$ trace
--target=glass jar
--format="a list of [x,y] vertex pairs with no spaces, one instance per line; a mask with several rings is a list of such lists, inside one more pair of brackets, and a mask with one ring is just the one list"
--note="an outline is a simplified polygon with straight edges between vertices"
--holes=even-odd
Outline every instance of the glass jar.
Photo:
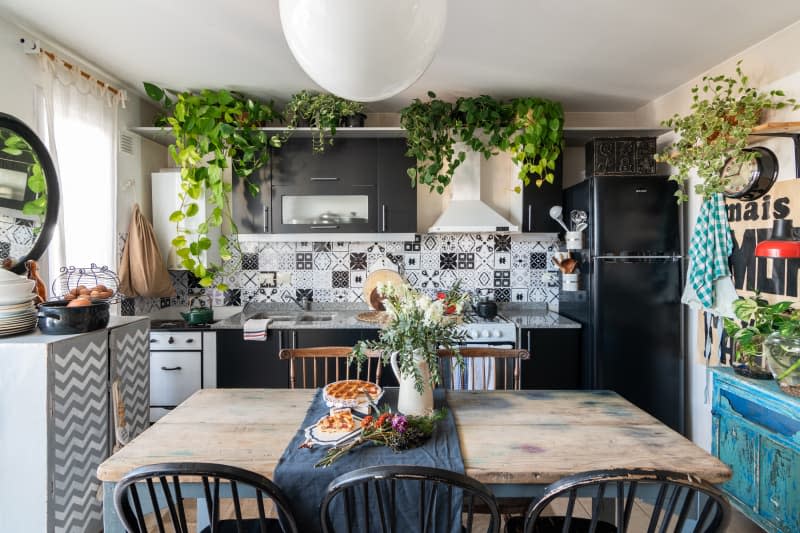
[[774,332],[764,341],[764,353],[767,359],[767,364],[770,370],[782,391],[790,395],[800,397],[800,336],[785,336],[778,332]]

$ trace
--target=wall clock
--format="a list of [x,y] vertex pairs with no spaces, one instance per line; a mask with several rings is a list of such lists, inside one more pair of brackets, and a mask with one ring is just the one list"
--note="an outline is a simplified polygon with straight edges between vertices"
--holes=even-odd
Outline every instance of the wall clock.
[[722,170],[722,176],[729,180],[724,190],[724,196],[731,198],[748,201],[756,199],[767,193],[777,179],[778,173],[778,161],[776,156],[771,150],[761,147],[743,149],[747,152],[754,152],[758,155],[752,160],[742,163],[738,163],[731,159],[726,162]]

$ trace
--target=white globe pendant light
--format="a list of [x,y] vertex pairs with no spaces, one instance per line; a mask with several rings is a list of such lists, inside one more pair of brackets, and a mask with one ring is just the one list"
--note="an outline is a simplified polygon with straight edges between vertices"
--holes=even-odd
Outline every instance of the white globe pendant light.
[[397,94],[411,85],[420,77],[431,63],[444,31],[447,9],[447,0],[280,0],[279,5],[282,28],[289,47],[298,63],[315,82],[326,90],[341,97],[363,102],[383,100]]

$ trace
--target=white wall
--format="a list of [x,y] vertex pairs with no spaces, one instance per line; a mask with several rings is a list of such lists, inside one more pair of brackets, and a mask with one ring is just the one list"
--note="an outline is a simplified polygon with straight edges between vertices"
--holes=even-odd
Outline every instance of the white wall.
[[[20,37],[40,40],[42,46],[79,65],[88,64],[55,43],[49,42],[0,16],[0,71],[5,73],[0,84],[0,112],[12,115],[26,123],[35,130],[34,111],[34,90],[40,75],[39,65],[35,56],[25,54],[19,43]],[[119,154],[118,159],[117,232],[126,232],[130,219],[130,210],[134,202],[139,202],[146,215],[150,215],[150,172],[167,165],[167,153],[164,147],[134,135],[134,155]],[[123,132],[128,126],[150,125],[157,108],[129,89],[126,109],[119,109],[118,129]],[[99,73],[99,77],[120,88],[124,88],[117,80]],[[124,187],[129,181],[134,185],[129,188]],[[115,270],[117,265],[111,265]]]
[[[709,70],[706,74],[734,74],[736,61],[743,60],[742,67],[753,85],[765,90],[773,88],[783,89],[787,94],[800,100],[800,56],[795,52],[800,46],[800,22],[789,27]],[[692,440],[706,449],[711,449],[711,424],[710,403],[705,402],[704,391],[706,384],[706,369],[696,347],[697,321],[696,313],[689,311],[688,316],[688,385],[688,402],[689,409],[687,427]],[[685,114],[689,112],[691,103],[691,87],[701,83],[702,74],[636,111],[637,123],[654,125],[676,113]],[[798,176],[797,170],[792,168],[793,155],[791,142],[768,141],[783,166],[778,179],[790,179]],[[686,235],[688,240],[694,225],[701,203],[696,195],[692,194],[685,211],[687,224]],[[800,121],[800,111],[781,110],[769,112],[766,118],[770,121]],[[662,146],[671,140],[672,134],[667,134],[658,140]]]

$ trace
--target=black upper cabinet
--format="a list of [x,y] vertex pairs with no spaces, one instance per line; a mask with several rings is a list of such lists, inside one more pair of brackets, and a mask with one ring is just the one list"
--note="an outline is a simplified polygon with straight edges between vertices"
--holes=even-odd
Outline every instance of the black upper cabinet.
[[[232,177],[232,208],[233,220],[240,234],[258,234],[271,232],[271,206],[270,167],[268,165],[259,169],[248,177],[247,180],[238,176],[234,173]],[[248,181],[259,188],[257,195],[252,194],[247,185]]]
[[523,189],[523,213],[522,232],[543,233],[563,232],[563,228],[549,216],[549,210],[554,205],[562,205],[563,199],[563,151],[556,162],[556,167],[554,171],[554,183],[543,183],[541,187],[537,187],[535,183],[536,177],[531,175],[531,183]]
[[415,162],[405,156],[406,144],[404,139],[352,138],[338,138],[321,153],[313,153],[310,138],[295,137],[278,149],[273,149],[269,165],[252,175],[248,180],[260,188],[256,197],[251,194],[244,180],[233,175],[233,217],[240,233],[362,233],[393,232],[412,233],[416,231],[416,191],[411,186],[406,171]]
[[378,139],[378,196],[379,200],[378,231],[386,233],[415,233],[417,226],[417,206],[416,189],[411,187],[410,179],[407,173],[407,169],[415,166],[415,160],[405,155],[407,148],[405,139]]

